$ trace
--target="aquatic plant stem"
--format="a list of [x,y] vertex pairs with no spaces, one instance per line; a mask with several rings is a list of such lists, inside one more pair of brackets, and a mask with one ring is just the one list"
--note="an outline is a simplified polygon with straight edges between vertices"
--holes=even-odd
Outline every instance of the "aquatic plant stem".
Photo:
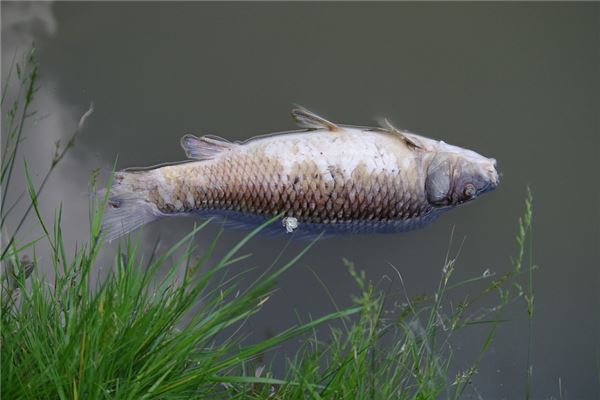
[[15,147],[12,152],[8,167],[8,171],[2,171],[2,180],[3,182],[6,175],[6,182],[4,182],[4,191],[2,195],[2,199],[0,205],[0,209],[4,210],[4,207],[13,170],[17,152],[20,144],[25,120],[28,116],[28,109],[33,100],[33,95],[36,90],[35,85],[38,77],[37,66],[33,61],[31,53],[29,60],[32,62],[32,70],[29,76],[29,82],[25,98],[25,102],[21,114],[15,143]]
[[[77,129],[71,136],[65,147],[53,157],[52,163],[49,169],[46,173],[39,187],[35,193],[32,193],[31,201],[27,209],[20,219],[18,224],[11,236],[8,245],[4,248],[0,257],[1,261],[5,256],[8,250],[14,242],[17,234],[21,228],[29,214],[36,204],[43,189],[52,173],[66,154],[73,146],[76,138],[81,131],[82,128],[85,121],[93,111],[93,102],[87,111],[85,112],[81,118]],[[4,217],[1,221],[4,222]]]
[[529,240],[529,264],[528,287],[528,295],[526,296],[528,317],[528,338],[527,361],[527,373],[526,396],[527,400],[531,399],[531,394],[533,375],[532,355],[533,333],[534,298],[533,283],[533,230],[531,222],[532,216],[532,195],[529,187],[527,190],[526,207],[527,225]]

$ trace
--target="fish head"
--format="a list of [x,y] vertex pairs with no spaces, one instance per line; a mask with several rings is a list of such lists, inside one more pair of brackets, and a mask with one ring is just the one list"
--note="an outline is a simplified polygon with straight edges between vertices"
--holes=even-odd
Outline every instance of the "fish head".
[[496,159],[485,157],[473,151],[439,142],[434,152],[428,167],[425,188],[429,203],[436,207],[443,207],[454,206],[471,201],[484,193],[494,190],[499,185],[499,175],[496,168]]

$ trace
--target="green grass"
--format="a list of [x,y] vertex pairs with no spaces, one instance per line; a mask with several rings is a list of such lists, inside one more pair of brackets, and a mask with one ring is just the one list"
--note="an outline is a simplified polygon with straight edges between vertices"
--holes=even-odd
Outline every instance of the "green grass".
[[[26,168],[27,193],[16,197],[30,201],[23,215],[13,215],[15,208],[5,200],[37,85],[38,70],[32,53],[15,66],[16,79],[24,90],[5,112],[7,97],[3,87],[2,104],[6,125],[2,164],[2,233],[1,378],[0,396],[7,399],[59,398],[64,399],[234,398],[245,399],[417,399],[462,398],[496,334],[506,306],[514,302],[524,301],[530,322],[533,317],[532,261],[525,258],[531,254],[530,242],[532,207],[531,194],[527,195],[525,216],[520,220],[517,238],[518,252],[512,268],[503,275],[491,277],[486,274],[458,283],[452,279],[458,261],[449,255],[442,266],[438,289],[431,295],[392,301],[405,291],[390,292],[368,281],[351,261],[343,261],[356,282],[357,293],[352,306],[296,325],[266,340],[250,343],[241,332],[242,325],[261,308],[276,289],[277,279],[296,263],[312,244],[286,262],[278,262],[275,269],[266,268],[261,278],[248,287],[243,284],[244,247],[263,227],[250,233],[219,260],[212,261],[219,237],[198,249],[196,235],[207,223],[198,226],[168,251],[142,254],[140,243],[129,240],[116,253],[108,275],[95,285],[90,283],[100,267],[108,268],[97,259],[101,250],[106,251],[100,229],[106,198],[90,204],[89,237],[72,255],[66,252],[61,229],[62,211],[59,207],[51,224],[43,219],[37,199],[50,174],[57,168],[66,152],[74,145],[77,131],[63,148],[57,147],[55,157],[40,185],[35,187]],[[451,339],[464,329],[485,324],[489,333],[481,339],[480,353],[470,367],[451,377],[453,354]],[[299,350],[287,360],[284,372],[277,374],[270,364],[262,364],[266,354],[276,354],[278,346],[293,337],[301,342]],[[462,302],[449,309],[446,296],[484,282],[484,288],[468,294]],[[31,239],[19,234],[26,221],[41,229],[43,236]],[[44,241],[51,250],[52,258],[38,261],[35,251]],[[487,313],[475,312],[484,301],[496,303]],[[530,396],[531,366],[526,367],[527,396]],[[518,283],[522,276],[529,279],[525,289]],[[42,273],[52,267],[53,281]],[[8,221],[13,219],[15,228],[8,232]],[[397,282],[404,286],[401,274],[397,272]]]

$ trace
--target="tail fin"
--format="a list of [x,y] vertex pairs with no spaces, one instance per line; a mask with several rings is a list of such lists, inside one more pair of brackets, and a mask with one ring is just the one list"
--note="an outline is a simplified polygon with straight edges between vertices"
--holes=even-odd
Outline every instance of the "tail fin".
[[113,184],[110,190],[108,201],[104,215],[102,230],[106,238],[109,242],[127,234],[147,223],[159,218],[161,215],[153,204],[148,201],[148,191],[139,187],[147,187],[144,185],[140,185],[141,181],[147,179],[147,172],[126,172],[122,171],[115,174]]

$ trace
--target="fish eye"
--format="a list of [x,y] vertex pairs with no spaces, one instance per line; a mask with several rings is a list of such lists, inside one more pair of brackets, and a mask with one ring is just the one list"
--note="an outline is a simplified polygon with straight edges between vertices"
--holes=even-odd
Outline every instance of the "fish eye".
[[469,198],[473,197],[476,193],[476,189],[474,185],[470,183],[467,183],[464,188],[463,193],[465,197]]

